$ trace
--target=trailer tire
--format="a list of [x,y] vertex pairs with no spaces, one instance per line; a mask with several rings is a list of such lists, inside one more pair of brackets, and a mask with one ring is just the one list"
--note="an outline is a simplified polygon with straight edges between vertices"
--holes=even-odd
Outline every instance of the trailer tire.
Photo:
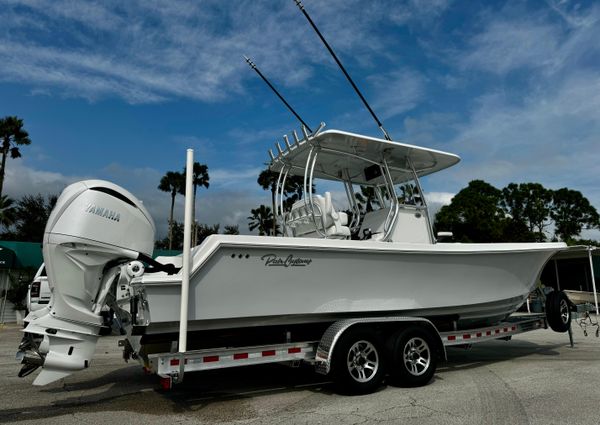
[[563,291],[551,291],[546,297],[546,305],[545,303],[547,321],[552,330],[563,333],[568,331],[570,327],[571,319],[572,318],[569,299]]
[[390,376],[393,383],[400,386],[409,387],[416,387],[425,385],[430,382],[434,375],[436,370],[438,354],[436,340],[431,331],[419,326],[410,326],[396,333],[389,338],[386,345],[390,359]]
[[370,394],[379,388],[386,373],[386,357],[383,351],[383,344],[380,338],[374,331],[370,331],[363,327],[351,327],[342,334],[335,347],[331,361],[332,377],[339,392],[350,394]]

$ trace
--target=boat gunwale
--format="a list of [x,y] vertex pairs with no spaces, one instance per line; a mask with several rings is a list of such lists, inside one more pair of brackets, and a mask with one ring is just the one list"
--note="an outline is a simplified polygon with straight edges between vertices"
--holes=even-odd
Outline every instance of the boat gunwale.
[[[193,249],[192,260],[193,267],[192,278],[196,275],[207,262],[222,248],[236,248],[265,249],[269,248],[278,249],[286,249],[301,251],[325,251],[375,253],[417,255],[475,255],[549,252],[547,261],[556,253],[566,248],[566,244],[562,242],[498,243],[471,243],[467,244],[457,243],[420,244],[397,242],[362,241],[329,239],[241,235],[209,235],[203,243]],[[131,286],[159,285],[169,283],[177,284],[181,282],[181,271],[173,276],[162,273],[147,275],[132,280]],[[196,265],[194,259],[199,252],[200,257]]]

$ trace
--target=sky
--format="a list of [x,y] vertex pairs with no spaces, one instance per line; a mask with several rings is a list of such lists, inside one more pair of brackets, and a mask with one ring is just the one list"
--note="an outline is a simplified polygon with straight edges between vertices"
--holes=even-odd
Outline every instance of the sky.
[[[72,182],[92,178],[105,179],[125,187],[145,203],[155,220],[159,237],[166,234],[171,196],[156,189],[163,174],[184,169],[186,148],[194,148],[196,160],[209,166],[210,189],[199,189],[196,219],[206,224],[237,225],[247,234],[250,209],[271,200],[255,181],[268,160],[267,149],[300,125],[243,60],[247,54],[313,129],[322,121],[330,128],[380,137],[380,131],[292,0],[237,0],[221,1],[175,0],[82,1],[68,0],[0,0],[0,116],[15,115],[23,119],[33,144],[22,148],[22,159],[8,161],[4,193],[16,199],[24,195],[58,193]],[[424,179],[423,186],[432,206],[437,209],[473,179],[482,179],[500,188],[511,182],[538,182],[551,189],[566,187],[580,191],[600,210],[600,3],[562,0],[530,1],[372,0],[303,0],[306,9],[347,68],[394,140],[455,153],[463,159],[458,165]],[[174,217],[183,219],[183,200],[179,196]],[[600,239],[598,230],[583,235]]]

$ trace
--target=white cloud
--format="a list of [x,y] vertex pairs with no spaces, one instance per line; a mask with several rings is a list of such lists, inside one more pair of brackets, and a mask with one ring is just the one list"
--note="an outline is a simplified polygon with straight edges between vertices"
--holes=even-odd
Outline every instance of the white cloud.
[[[315,64],[335,66],[293,2],[246,1],[224,2],[213,0],[198,2],[186,0],[168,1],[141,1],[74,2],[70,0],[4,0],[0,12],[0,63],[0,81],[20,82],[34,85],[34,93],[55,93],[94,100],[106,97],[120,97],[131,103],[145,103],[180,97],[209,102],[221,100],[243,92],[243,80],[256,78],[243,61],[242,54],[248,54],[276,82],[290,86],[302,86],[314,75],[313,68]],[[333,43],[337,53],[353,52],[351,56],[367,62],[374,55],[388,55],[387,43],[374,30],[384,21],[394,21],[400,24],[435,19],[447,8],[445,0],[394,2],[379,4],[339,0],[325,2],[305,1],[305,5],[322,31]]]
[[17,200],[25,195],[44,194],[60,194],[65,187],[74,182],[85,179],[85,176],[70,176],[55,172],[50,172],[31,168],[25,165],[22,159],[7,159],[6,171],[3,188],[3,195],[7,195],[11,198]]
[[503,74],[518,68],[527,67],[543,67],[549,65],[557,49],[559,34],[556,27],[543,23],[539,23],[532,20],[512,21],[492,21],[483,33],[479,34],[471,40],[472,50],[462,58],[461,65],[465,68],[473,67],[494,73]]
[[438,204],[442,206],[449,205],[455,195],[454,193],[446,192],[427,192],[425,193],[427,200],[428,204]]
[[213,184],[218,187],[247,187],[258,188],[257,180],[258,176],[262,170],[261,168],[249,168],[247,169],[232,170],[230,169],[219,169],[209,170],[211,184]]
[[439,17],[450,5],[451,1],[447,0],[410,0],[403,3],[402,7],[391,11],[390,15],[390,19],[399,24],[406,24],[415,21],[419,23],[426,24]]
[[382,120],[396,116],[412,109],[424,98],[426,81],[424,77],[416,72],[408,69],[403,69],[384,74],[378,74],[368,79],[374,88],[375,94],[373,106]]
[[427,202],[429,215],[432,221],[434,220],[435,216],[444,205],[449,205],[452,199],[455,195],[454,193],[444,192],[425,192],[426,202]]
[[600,37],[600,8],[597,4],[582,10],[565,11],[565,4],[554,5],[550,2],[551,9],[560,15],[562,22],[557,22],[548,11],[543,9],[532,12],[522,11],[522,5],[510,5],[504,8],[499,15],[488,13],[481,24],[484,30],[471,38],[468,43],[468,48],[463,52],[451,52],[456,56],[460,68],[465,69],[473,68],[499,75],[503,75],[515,70],[521,69],[539,72],[541,77],[548,77],[569,69],[595,68],[600,57],[600,46],[597,41]]
[[452,144],[452,148],[463,156],[463,162],[446,173],[462,185],[474,178],[482,178],[494,184],[502,186],[510,182],[537,181],[551,188],[567,187],[579,190],[596,206],[600,206],[600,189],[597,184],[597,178],[600,173],[600,123],[597,118],[600,107],[600,77],[595,73],[572,74],[559,85],[529,94],[522,104],[514,104],[501,95],[484,96],[473,111],[468,123],[461,127]]
[[[499,187],[511,182],[537,181],[550,188],[567,187],[581,191],[596,207],[600,207],[600,189],[597,184],[597,177],[600,173],[600,123],[597,118],[600,107],[600,77],[597,70],[600,59],[600,9],[597,5],[578,9],[565,2],[557,4],[549,3],[551,9],[525,14],[520,6],[508,5],[497,14],[487,14],[482,23],[483,31],[472,37],[465,52],[457,55],[457,65],[464,70],[468,68],[481,70],[498,77],[494,88],[481,92],[475,97],[468,113],[468,118],[455,127],[456,135],[447,149],[455,151],[463,157],[463,162],[446,172],[449,189],[458,190],[470,180],[477,178],[484,179]],[[514,71],[527,71],[512,74],[507,79],[506,74]]]

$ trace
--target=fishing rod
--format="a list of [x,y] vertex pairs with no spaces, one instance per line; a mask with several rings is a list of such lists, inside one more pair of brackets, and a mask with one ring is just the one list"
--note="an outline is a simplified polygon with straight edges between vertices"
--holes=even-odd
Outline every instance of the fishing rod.
[[357,94],[376,122],[378,126],[383,133],[386,140],[392,140],[381,122],[364,97],[356,85],[331,47],[319,30],[311,18],[300,0],[294,0],[296,4],[302,12],[329,52]]
[[244,55],[244,57],[249,66],[253,69],[272,90],[279,98],[289,110],[301,123],[308,131],[309,133],[313,133],[309,126],[305,122],[296,112],[291,106],[283,97],[278,91],[261,72],[256,65],[251,59]]

